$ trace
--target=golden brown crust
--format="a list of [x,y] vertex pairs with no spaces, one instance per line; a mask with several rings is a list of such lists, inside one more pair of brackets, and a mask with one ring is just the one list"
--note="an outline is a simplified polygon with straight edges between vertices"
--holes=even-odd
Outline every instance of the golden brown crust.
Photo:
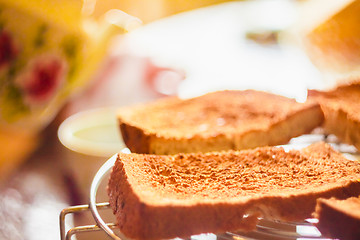
[[349,84],[344,84],[332,90],[324,92],[313,90],[309,90],[308,93],[310,99],[316,99],[320,104],[325,117],[324,128],[327,133],[336,135],[340,140],[346,143],[354,145],[358,149],[360,150],[360,82],[359,81]]
[[334,198],[328,199],[318,199],[314,215],[319,221],[316,225],[321,232],[323,236],[328,237],[344,240],[355,240],[360,239],[360,198],[351,197],[345,200],[339,200]]
[[122,137],[123,140],[125,144],[130,150],[131,152],[142,153],[149,153],[150,151],[150,142],[151,136],[149,136],[145,135],[143,131],[139,128],[135,126],[121,122],[119,124]]
[[181,152],[202,152],[226,150],[230,149],[239,150],[261,146],[274,145],[286,143],[293,137],[308,133],[323,122],[323,116],[318,102],[297,103],[295,100],[268,93],[251,90],[245,91],[222,91],[210,93],[199,97],[183,100],[177,98],[163,99],[157,102],[133,107],[122,108],[119,112],[118,117],[121,130],[127,145],[133,152],[161,154],[173,154]]
[[[184,237],[205,232],[215,232],[234,231],[239,229],[250,230],[255,227],[257,216],[263,216],[267,218],[291,221],[298,221],[310,217],[315,208],[316,199],[320,197],[325,198],[335,197],[342,199],[360,194],[360,163],[345,159],[341,154],[333,150],[330,146],[320,142],[300,151],[285,152],[282,148],[272,147],[264,147],[251,150],[170,155],[120,154],[111,174],[108,187],[110,203],[117,218],[120,230],[130,238],[139,239],[156,239],[163,238]],[[250,218],[244,218],[243,214],[249,214]]]

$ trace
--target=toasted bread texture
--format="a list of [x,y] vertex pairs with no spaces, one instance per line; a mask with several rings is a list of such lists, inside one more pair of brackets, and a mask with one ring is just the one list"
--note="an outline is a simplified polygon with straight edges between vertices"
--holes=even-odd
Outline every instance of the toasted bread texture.
[[300,151],[294,150],[287,152],[282,147],[263,147],[249,150],[169,155],[131,154],[120,154],[113,168],[108,185],[109,202],[117,219],[117,223],[121,232],[130,238],[137,239],[165,239],[177,237],[186,237],[196,234],[209,232],[216,233],[228,231],[242,230],[249,231],[254,229],[259,217],[289,221],[301,221],[311,216],[315,209],[316,201],[319,197],[326,198],[335,197],[343,199],[360,194],[360,167],[359,162],[348,160],[325,143],[320,142],[309,146]]
[[315,102],[299,103],[292,99],[264,92],[252,90],[241,91],[233,90],[228,90],[209,93],[201,96],[189,99],[167,98],[143,105],[126,107],[119,110],[118,118],[123,139],[128,148],[133,152],[140,153],[163,154],[170,154],[196,152],[203,152],[227,150],[237,150],[253,148],[261,146],[269,146],[287,143],[291,138],[310,132],[322,123],[323,117],[319,104]]
[[319,221],[316,225],[323,235],[327,237],[339,239],[344,240],[356,240],[360,239],[360,198],[356,197],[352,197],[345,200],[339,200],[334,198],[328,199],[318,199],[314,215]]
[[319,102],[324,113],[325,120],[324,123],[324,130],[329,134],[334,134],[343,142],[354,145],[360,151],[360,81],[356,81],[351,83],[342,85],[328,91],[323,91],[309,90],[308,93],[309,99],[315,99]]

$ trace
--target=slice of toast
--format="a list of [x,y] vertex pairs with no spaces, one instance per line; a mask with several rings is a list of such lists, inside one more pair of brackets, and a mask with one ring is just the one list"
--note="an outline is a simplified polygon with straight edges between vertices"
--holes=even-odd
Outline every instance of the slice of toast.
[[191,235],[209,232],[215,233],[240,230],[250,231],[255,228],[259,217],[289,221],[301,221],[311,216],[315,209],[316,199],[335,197],[343,199],[360,194],[360,164],[355,161],[348,160],[325,143],[319,142],[299,151],[293,150],[286,152],[282,147],[263,147],[249,150],[169,155],[120,154],[113,168],[108,185],[109,201],[121,232],[131,239],[165,239],[177,237],[187,237]]
[[190,99],[168,98],[159,100],[155,102],[137,106],[126,107],[119,110],[118,118],[123,139],[128,148],[133,152],[140,153],[165,154],[218,151],[231,149],[238,150],[273,145],[286,144],[291,138],[310,132],[322,123],[323,117],[320,107],[316,102],[299,103],[292,99],[264,92],[249,90],[243,91],[230,90],[210,93]]
[[344,240],[356,240],[360,239],[360,198],[356,197],[352,197],[345,200],[339,200],[334,198],[328,199],[318,199],[314,215],[319,221],[316,225],[321,232],[324,236]]
[[324,126],[326,133],[335,135],[343,142],[354,145],[360,151],[360,81],[356,82],[353,82],[349,84],[345,84],[329,91],[323,91],[309,90],[308,93],[309,99],[316,99],[320,104],[325,117]]

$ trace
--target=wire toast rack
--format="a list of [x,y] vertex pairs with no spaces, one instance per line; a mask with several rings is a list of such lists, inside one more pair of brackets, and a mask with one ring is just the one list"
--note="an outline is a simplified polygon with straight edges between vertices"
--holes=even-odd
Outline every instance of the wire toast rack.
[[[118,228],[115,223],[105,223],[105,222],[99,212],[99,210],[111,208],[108,202],[97,203],[96,199],[100,183],[104,180],[106,175],[109,173],[117,158],[117,154],[115,154],[102,165],[94,177],[90,189],[90,193],[89,204],[73,206],[63,209],[60,214],[60,232],[61,240],[70,240],[74,235],[86,232],[104,231],[111,239],[118,240],[126,240],[127,238],[118,231],[113,231]],[[308,219],[303,222],[284,222],[260,219],[256,229],[251,232],[228,232],[220,234],[203,234],[191,237],[189,240],[269,240],[325,240],[325,239],[313,224],[318,220],[314,219]],[[65,217],[66,215],[86,211],[90,211],[96,223],[95,225],[76,226],[66,231],[65,226]],[[337,150],[346,154],[349,152],[348,146],[332,142],[327,140],[326,142],[330,142]],[[299,145],[297,142],[297,147],[303,147],[301,141]],[[355,159],[360,157],[359,153],[356,153]],[[303,144],[309,145],[309,142]],[[321,140],[325,140],[323,136]],[[285,148],[290,145],[286,145]]]

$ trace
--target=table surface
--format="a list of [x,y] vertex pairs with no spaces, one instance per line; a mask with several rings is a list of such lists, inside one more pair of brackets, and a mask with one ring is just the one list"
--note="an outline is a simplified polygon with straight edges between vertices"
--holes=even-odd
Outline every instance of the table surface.
[[[57,127],[66,117],[83,110],[112,105],[126,105],[141,101],[148,101],[161,96],[158,89],[147,84],[149,66],[160,72],[167,68],[174,69],[176,73],[185,72],[186,77],[180,84],[176,80],[173,84],[180,96],[187,97],[218,89],[242,89],[251,88],[270,91],[302,100],[307,88],[312,87],[317,88],[323,85],[319,74],[300,49],[290,44],[277,44],[263,45],[246,39],[246,31],[251,30],[287,29],[293,22],[294,7],[290,1],[258,1],[257,4],[234,2],[197,10],[167,18],[144,26],[127,35],[116,40],[109,58],[109,64],[96,79],[93,86],[78,96],[64,108],[57,118],[43,133],[43,143],[9,179],[0,194],[0,239],[59,239],[59,214],[62,209],[75,204],[87,203],[87,199],[81,198],[75,182],[66,164],[67,150],[57,139]],[[68,227],[73,225],[73,217],[67,218]]]

